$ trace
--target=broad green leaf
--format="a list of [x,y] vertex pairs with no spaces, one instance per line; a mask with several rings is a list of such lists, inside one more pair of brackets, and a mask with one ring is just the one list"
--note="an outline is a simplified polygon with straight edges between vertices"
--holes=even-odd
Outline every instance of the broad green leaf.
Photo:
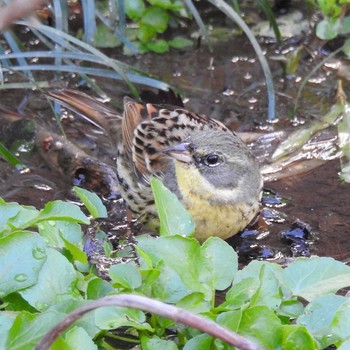
[[63,319],[67,315],[52,311],[49,311],[41,314],[32,314],[25,312],[20,313],[16,318],[8,334],[8,338],[6,342],[5,350],[32,350],[33,348],[42,337],[44,335],[54,326]]
[[283,300],[281,304],[279,309],[277,312],[279,315],[284,316],[291,318],[296,318],[300,316],[303,312],[304,311],[304,307],[302,303],[298,300]]
[[154,52],[161,54],[169,51],[169,46],[168,42],[162,39],[158,39],[158,40],[151,41],[147,43],[146,44],[147,49]]
[[0,232],[9,233],[17,229],[24,229],[28,228],[30,223],[33,219],[39,215],[39,211],[33,207],[27,206],[22,206],[17,203],[0,203]]
[[98,309],[94,311],[96,325],[100,328],[105,330],[116,329],[120,327],[133,327],[139,330],[146,330],[153,331],[151,326],[147,323],[145,315],[142,311],[130,308],[116,307],[103,307]]
[[109,27],[108,27],[103,23],[101,23],[97,25],[95,35],[93,40],[94,46],[98,47],[99,48],[114,48],[120,46],[121,46],[121,42],[118,38]]
[[320,39],[325,40],[330,40],[335,38],[339,33],[339,32],[341,25],[340,20],[337,18],[327,18],[322,20],[317,24],[316,29],[316,34]]
[[274,350],[279,349],[282,341],[282,333],[281,322],[274,312],[265,306],[256,306],[243,311],[242,317],[239,328],[239,334],[255,339],[262,345],[265,350]]
[[217,317],[216,320],[217,323],[235,332],[237,332],[242,318],[242,311],[240,308],[239,310],[229,311],[220,313]]
[[183,7],[183,4],[179,2],[168,0],[148,0],[146,1],[153,5],[162,8],[171,10],[184,8]]
[[344,342],[338,347],[337,346],[337,350],[349,350],[350,348],[350,339],[349,339]]
[[350,55],[350,39],[346,39],[348,40],[344,40],[346,41],[344,42],[342,50],[349,59]]
[[259,287],[251,299],[250,305],[264,305],[268,307],[273,310],[278,309],[282,301],[282,293],[279,279],[277,277],[273,267],[268,264],[264,264],[260,270],[259,279],[260,283]]
[[78,245],[72,243],[68,240],[63,237],[62,237],[64,244],[65,248],[70,252],[74,261],[77,261],[83,264],[87,264],[88,262],[86,253],[83,251],[83,247],[79,247]]
[[156,280],[155,278],[151,284],[146,279],[146,283],[148,283],[147,289],[142,289],[146,291],[150,290],[153,297],[168,303],[177,303],[185,297],[192,294],[192,290],[184,283],[179,273],[169,266],[162,261],[160,261],[156,266],[157,268],[155,272]]
[[141,23],[137,30],[137,36],[139,40],[143,43],[147,43],[157,35],[157,33],[153,26],[149,26],[151,25]]
[[344,34],[349,34],[350,32],[350,16],[346,16],[342,19],[341,26],[339,32],[341,34],[346,35]]
[[83,213],[77,205],[76,205],[59,200],[56,201],[48,202],[45,206],[43,210],[41,210],[39,216],[31,223],[35,224],[47,220],[64,220],[73,222],[77,222],[81,224],[89,224],[90,220]]
[[283,268],[279,265],[277,264],[264,261],[253,260],[246,266],[241,270],[238,271],[235,277],[234,281],[234,285],[247,278],[253,278],[259,280],[260,280],[261,269],[265,266],[268,266],[269,269],[273,271],[276,276],[278,280],[282,280],[283,272]]
[[83,235],[81,227],[78,223],[68,221],[61,220],[57,221],[43,221],[38,224],[38,229],[41,236],[44,237],[46,244],[52,247],[60,249],[65,247],[65,240],[82,248],[84,243],[83,240]]
[[283,341],[282,346],[283,350],[314,350],[318,349],[317,345],[313,338],[305,327],[297,325],[283,325],[282,328],[283,337]]
[[157,338],[158,337],[153,337],[142,342],[142,349],[149,350],[178,350],[176,343],[170,340],[166,340]]
[[203,293],[201,293],[195,292],[188,295],[183,298],[178,302],[175,304],[179,307],[187,310],[197,314],[202,313],[209,312],[211,308],[211,304],[207,301],[206,301],[204,297],[205,297]]
[[74,268],[62,254],[51,248],[47,248],[47,258],[39,273],[38,280],[36,284],[30,287],[20,291],[21,296],[26,300],[34,307],[39,310],[44,310],[63,299],[71,299],[78,298],[77,291],[74,285],[77,281],[78,273]]
[[219,290],[223,290],[229,287],[232,283],[234,277],[238,270],[238,258],[237,254],[229,244],[217,237],[211,237],[203,243],[200,249],[201,253],[201,262],[200,277],[202,281],[209,285],[214,289]]
[[337,295],[331,294],[321,296],[315,299],[305,307],[304,313],[297,319],[297,323],[306,327],[310,333],[316,340],[320,342],[323,349],[330,345],[338,341],[339,337],[334,335],[331,329],[331,324],[336,314],[336,313],[347,300],[345,297]]
[[184,208],[181,203],[176,196],[176,195],[166,188],[160,180],[153,178],[151,182],[152,189],[159,217],[160,223],[160,236],[169,236],[178,235],[189,236],[193,234],[194,230],[194,224],[193,220],[191,216]]
[[43,239],[37,234],[31,232],[19,231],[0,239],[0,298],[11,293],[34,285],[38,279],[39,273],[45,262],[46,256],[45,244]]
[[333,320],[332,320],[330,329],[331,333],[332,334],[342,340],[350,338],[350,303],[349,298],[345,298],[348,299],[342,304],[341,304],[336,312]]
[[186,38],[178,36],[168,42],[171,47],[179,49],[191,46],[193,45],[193,42],[190,40]]
[[140,270],[138,266],[133,262],[129,262],[124,264],[116,264],[111,266],[109,270],[109,275],[113,283],[114,287],[119,288],[124,288],[129,290],[133,290],[141,286],[142,280]]
[[136,21],[141,18],[145,10],[145,5],[143,0],[129,0],[124,2],[125,6],[125,11],[128,17],[134,21]]
[[200,269],[202,268],[200,263],[201,259],[200,243],[197,240],[185,237],[178,236],[160,237],[156,238],[148,236],[141,236],[137,238],[139,247],[153,259],[154,263],[158,263],[159,261],[163,261],[166,267],[173,269],[179,276],[184,284],[190,289],[195,292],[203,292],[206,296],[206,300],[211,300],[213,291],[204,283],[200,279],[201,274]]
[[226,301],[223,305],[224,307],[228,307],[232,309],[243,307],[246,304],[250,303],[251,298],[255,293],[260,284],[260,282],[258,278],[249,277],[242,280],[235,284],[227,291],[226,296]]
[[93,342],[91,338],[88,334],[83,328],[79,327],[75,327],[67,331],[65,336],[65,340],[69,346],[73,349],[95,350],[99,349],[98,348],[97,345]]
[[159,7],[151,6],[145,10],[141,19],[141,23],[150,25],[151,26],[159,33],[163,33],[167,28],[170,17],[167,11]]
[[91,300],[98,299],[106,296],[112,293],[115,293],[116,291],[111,285],[110,283],[105,280],[104,280],[99,277],[94,278],[88,282],[86,293],[86,297]]
[[342,288],[349,287],[350,285],[350,267],[332,258],[324,257],[314,257],[310,258],[299,258],[289,265],[283,272],[284,284],[292,291],[293,295],[301,297],[309,301],[313,301],[316,297],[337,291]]
[[75,192],[88,210],[92,217],[96,219],[97,218],[104,218],[108,217],[106,208],[103,204],[101,200],[96,194],[81,188],[75,186],[74,189]]
[[7,340],[9,330],[10,330],[14,322],[17,315],[17,314],[13,312],[3,311],[0,314],[0,349],[5,349],[5,345]]
[[188,340],[183,348],[183,350],[211,350],[214,339],[208,335],[206,334],[200,334]]

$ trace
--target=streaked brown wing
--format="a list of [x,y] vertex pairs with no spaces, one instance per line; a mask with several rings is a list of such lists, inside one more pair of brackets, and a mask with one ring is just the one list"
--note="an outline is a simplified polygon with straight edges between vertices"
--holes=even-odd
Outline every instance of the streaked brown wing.
[[79,114],[86,119],[105,130],[109,132],[111,119],[114,122],[121,119],[121,116],[116,112],[101,102],[90,96],[80,91],[67,89],[63,89],[58,92],[53,92],[51,91],[47,92],[48,96],[61,103],[65,107]]

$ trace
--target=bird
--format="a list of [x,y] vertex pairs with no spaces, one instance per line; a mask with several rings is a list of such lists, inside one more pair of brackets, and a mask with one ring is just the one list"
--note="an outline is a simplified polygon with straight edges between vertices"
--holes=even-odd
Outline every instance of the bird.
[[[125,96],[123,103],[124,108],[123,115],[116,118],[120,124],[118,128],[117,143],[116,171],[122,197],[135,217],[155,231],[159,226],[159,220],[151,186],[152,177],[158,178],[168,189],[174,193],[193,218],[195,225],[194,237],[202,243],[211,236],[227,239],[243,230],[259,213],[263,182],[258,162],[248,148],[235,132],[231,130],[220,121],[188,110],[182,107],[140,102]],[[54,98],[85,113],[90,107],[92,115],[97,110],[110,115],[117,115],[102,106],[100,102],[95,103],[90,96],[84,94],[84,108],[81,107],[81,92],[75,96],[70,92],[49,94]]]

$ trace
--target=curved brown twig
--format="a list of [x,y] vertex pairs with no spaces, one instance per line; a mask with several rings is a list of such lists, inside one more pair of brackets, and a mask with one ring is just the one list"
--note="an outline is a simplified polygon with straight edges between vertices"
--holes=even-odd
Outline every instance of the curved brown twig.
[[249,340],[226,328],[221,326],[213,321],[192,313],[186,310],[146,297],[128,294],[121,294],[106,297],[90,302],[76,309],[68,315],[44,336],[36,346],[34,350],[47,350],[61,333],[73,323],[80,318],[86,313],[95,309],[106,306],[111,306],[130,307],[162,316],[202,331],[214,337],[218,338],[235,347],[242,350],[262,350],[262,348]]

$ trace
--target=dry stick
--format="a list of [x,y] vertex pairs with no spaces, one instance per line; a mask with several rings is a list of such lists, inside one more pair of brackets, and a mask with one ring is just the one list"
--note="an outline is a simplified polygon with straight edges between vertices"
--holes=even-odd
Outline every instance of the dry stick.
[[105,297],[88,303],[78,308],[72,312],[45,335],[33,350],[47,350],[61,333],[74,322],[80,318],[86,313],[97,308],[108,306],[130,307],[159,315],[202,331],[214,337],[218,338],[235,347],[242,350],[262,350],[262,348],[249,340],[226,328],[219,325],[213,321],[202,317],[180,308],[152,299],[146,297],[128,294],[122,294]]
[[13,0],[4,6],[0,6],[0,32],[8,28],[14,21],[19,19],[33,14],[35,10],[46,3],[46,0]]

